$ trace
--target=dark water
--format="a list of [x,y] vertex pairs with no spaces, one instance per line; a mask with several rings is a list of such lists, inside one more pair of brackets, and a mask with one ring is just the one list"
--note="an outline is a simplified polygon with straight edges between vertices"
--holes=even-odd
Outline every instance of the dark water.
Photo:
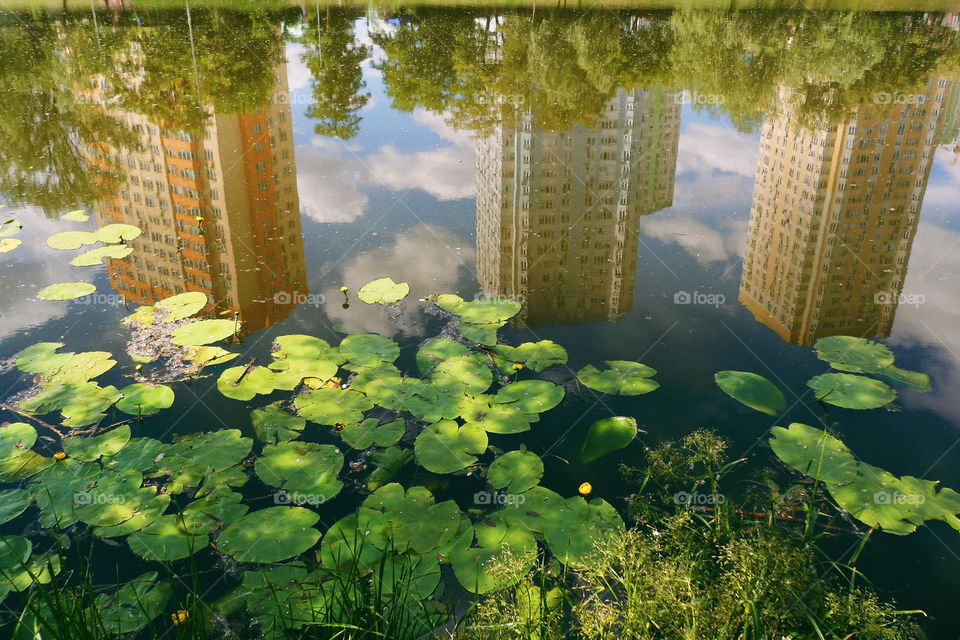
[[[924,477],[960,489],[960,306],[956,276],[960,261],[960,22],[956,14],[445,9],[421,7],[409,10],[288,9],[262,12],[157,10],[60,14],[0,12],[0,197],[24,225],[23,246],[0,256],[0,359],[39,341],[63,341],[68,349],[124,352],[129,333],[118,324],[131,308],[191,289],[210,293],[218,313],[238,312],[245,323],[242,361],[267,355],[274,336],[306,332],[335,342],[342,333],[374,331],[397,339],[408,366],[419,343],[443,325],[413,301],[433,293],[514,298],[525,310],[501,335],[511,343],[550,338],[568,347],[570,371],[604,359],[636,359],[658,369],[659,391],[636,398],[573,397],[528,435],[525,443],[548,462],[545,484],[569,496],[585,480],[609,500],[623,494],[611,459],[585,466],[563,462],[574,458],[589,423],[608,415],[635,415],[648,434],[619,454],[620,462],[639,462],[643,446],[709,426],[731,439],[731,457],[749,457],[752,467],[775,463],[764,436],[772,425],[798,421],[835,430],[861,459],[900,475]],[[960,539],[945,523],[933,522],[905,539],[879,533],[867,548],[863,568],[884,594],[930,614],[931,638],[957,637]],[[901,391],[895,411],[823,410],[803,383],[828,368],[809,348],[815,339],[837,333],[881,339],[895,351],[898,365],[931,374],[933,392]],[[138,428],[155,438],[226,426],[250,430],[249,409],[265,404],[226,401],[209,378],[179,390],[175,407]],[[131,257],[99,268],[76,268],[43,241],[58,230],[95,228],[109,222],[130,222],[146,230]],[[756,371],[787,390],[789,412],[776,421],[738,405],[716,389],[712,373],[725,369]],[[339,289],[388,275],[411,284],[411,299],[397,318],[380,307],[344,303]],[[97,295],[70,303],[35,301],[35,292],[51,283],[85,280],[98,285]],[[11,366],[0,373],[5,398],[29,388],[29,381]],[[323,524],[356,506],[346,493],[331,504]],[[87,224],[59,219],[78,207],[92,214]],[[126,384],[116,369],[102,384]],[[202,236],[189,222],[202,216]]]

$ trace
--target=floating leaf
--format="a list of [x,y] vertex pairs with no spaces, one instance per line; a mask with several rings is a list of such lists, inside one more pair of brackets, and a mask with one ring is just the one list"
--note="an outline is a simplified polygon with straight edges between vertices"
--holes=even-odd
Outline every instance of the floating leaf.
[[393,480],[403,467],[414,459],[414,453],[412,449],[402,448],[398,446],[392,446],[384,450],[376,452],[370,456],[370,464],[376,467],[366,478],[366,490],[375,491]]
[[22,244],[22,241],[18,239],[9,238],[5,238],[0,241],[0,253],[5,253],[14,250]]
[[33,496],[24,489],[8,489],[0,492],[0,525],[12,520],[25,511],[33,502]]
[[154,385],[142,383],[134,383],[120,390],[121,398],[116,405],[117,409],[126,413],[139,416],[146,415],[151,415],[168,408],[173,404],[175,397],[173,390],[165,385]]
[[15,219],[9,219],[0,223],[0,237],[10,236],[15,234],[22,230],[23,226],[22,223]]
[[368,304],[390,304],[398,302],[404,298],[409,294],[409,285],[406,283],[395,283],[390,277],[377,279],[362,286],[358,293],[360,300]]
[[256,474],[265,484],[292,492],[297,496],[303,496],[301,500],[315,506],[331,499],[339,493],[343,486],[337,477],[344,464],[344,457],[335,446],[300,442],[286,442],[264,447],[262,454],[255,463]]
[[189,346],[204,345],[231,337],[239,330],[239,322],[232,320],[200,320],[178,327],[171,335],[171,342],[178,345]]
[[218,549],[240,562],[270,563],[285,560],[304,552],[314,545],[320,537],[320,532],[311,527],[320,519],[317,514],[305,508],[279,506],[256,511],[245,516],[225,529],[221,534],[217,542]]
[[64,250],[73,250],[78,249],[84,245],[93,244],[98,241],[94,234],[86,231],[65,231],[50,236],[47,241],[47,245],[53,249]]
[[618,360],[604,362],[610,368],[602,371],[590,364],[577,371],[577,376],[581,383],[590,388],[603,393],[619,395],[638,395],[648,393],[658,388],[659,384],[650,378],[657,373],[655,369],[637,362]]
[[15,586],[8,577],[18,575],[26,568],[32,549],[32,544],[26,537],[6,535],[8,536],[0,536],[0,599],[4,599]]
[[337,374],[339,366],[345,359],[339,350],[330,346],[327,342],[321,339],[303,335],[285,335],[277,338],[274,342],[275,350],[273,354],[274,361],[269,365],[271,370],[276,371],[275,384],[278,389],[294,390],[304,378],[314,378],[322,382],[329,380]]
[[155,309],[161,309],[166,312],[162,317],[163,321],[168,322],[177,322],[193,316],[207,306],[209,302],[206,294],[201,292],[187,292],[169,297],[159,301],[154,306]]
[[459,397],[465,393],[474,394],[482,393],[488,389],[493,381],[493,375],[487,360],[478,354],[455,356],[442,362],[435,368],[432,381],[442,392]]
[[239,366],[229,368],[223,371],[217,380],[217,387],[224,396],[238,400],[250,400],[259,394],[263,395],[273,393],[276,389],[276,377],[273,371],[264,367],[256,366]]
[[817,399],[840,407],[852,409],[870,409],[877,408],[887,405],[895,399],[897,393],[891,388],[882,382],[863,376],[839,373],[830,373],[816,376],[807,382],[807,386],[815,390]]
[[209,533],[216,527],[220,527],[231,524],[248,512],[249,508],[241,502],[243,496],[239,493],[232,491],[226,484],[217,486],[211,491],[188,505],[182,512],[182,525],[184,530],[196,535]]
[[373,408],[373,403],[363,394],[350,389],[320,389],[307,392],[297,396],[294,402],[301,415],[309,421],[324,425],[347,424],[359,422],[364,418],[362,412]]
[[562,401],[564,394],[563,387],[544,380],[525,380],[509,384],[500,389],[494,397],[494,402],[509,405],[524,413],[532,414],[546,411],[556,406]]
[[0,426],[0,461],[4,461],[18,457],[30,449],[35,444],[37,437],[37,433],[34,427],[26,423],[18,422]]
[[786,401],[781,391],[769,380],[755,373],[739,371],[720,371],[715,374],[715,380],[720,389],[733,398],[743,404],[758,411],[774,416],[782,414],[786,409]]
[[280,408],[279,404],[275,403],[253,411],[251,415],[252,424],[258,439],[264,442],[272,443],[289,441],[298,437],[305,427],[306,423],[305,419],[290,414]]
[[568,358],[566,350],[558,344],[550,340],[542,340],[538,342],[528,342],[515,347],[507,345],[496,345],[493,350],[496,354],[510,363],[518,363],[537,373],[541,372],[550,366],[566,364]]
[[129,246],[113,245],[109,245],[87,251],[73,259],[70,264],[74,266],[96,266],[102,264],[103,258],[116,259],[123,259],[133,252],[133,248]]
[[544,473],[544,464],[538,455],[524,450],[514,450],[506,453],[495,459],[488,469],[488,480],[494,489],[502,489],[513,494],[522,493],[535,486],[539,483]]
[[94,534],[101,537],[108,538],[129,535],[142,530],[158,520],[166,510],[172,498],[168,495],[156,495],[152,498],[144,501],[134,506],[130,518],[116,525],[95,527]]
[[228,362],[238,357],[239,353],[234,353],[217,346],[191,346],[186,348],[184,359],[191,361],[197,366],[201,368],[208,366],[214,366]]
[[566,499],[562,508],[547,514],[543,526],[544,538],[551,551],[563,564],[576,566],[588,558],[598,544],[602,544],[604,537],[619,534],[624,530],[624,524],[616,510],[608,503],[601,499],[594,499],[589,502],[578,496]]
[[90,216],[82,209],[73,210],[64,214],[61,219],[75,222],[85,222],[89,220]]
[[61,283],[48,286],[41,290],[37,295],[38,299],[58,301],[76,299],[90,294],[97,290],[96,286],[92,284],[84,282],[73,282],[71,283]]
[[64,343],[46,342],[41,342],[26,348],[17,355],[16,364],[19,369],[28,373],[41,374],[49,378],[52,372],[56,372],[70,360],[72,354],[66,353],[57,353],[58,348],[64,347]]
[[133,225],[116,223],[107,225],[97,230],[94,234],[96,241],[112,244],[135,239],[139,237],[142,233],[141,229]]
[[521,412],[515,403],[501,404],[495,402],[494,397],[489,395],[480,395],[476,396],[465,396],[459,400],[458,409],[463,418],[469,423],[476,425],[491,433],[508,434],[524,432],[530,430],[531,423],[539,420],[538,415]]
[[416,361],[418,368],[422,374],[427,375],[431,374],[436,366],[442,362],[456,356],[467,355],[470,351],[464,344],[448,338],[435,338],[425,342],[418,351],[416,357]]
[[157,572],[150,572],[142,575],[123,586],[114,594],[99,594],[93,606],[94,610],[87,614],[92,619],[98,620],[104,631],[110,634],[126,634],[144,626],[162,613],[171,595],[172,589],[169,583],[156,584]]
[[179,516],[173,515],[166,515],[158,518],[138,532],[134,533],[127,538],[128,545],[135,554],[147,560],[162,561],[167,562],[188,557],[205,548],[208,543],[208,535],[195,535],[189,534],[182,530]]
[[632,443],[638,432],[637,423],[634,418],[618,416],[602,419],[592,424],[588,430],[581,451],[581,460],[585,463],[591,462],[613,451],[621,449]]
[[851,452],[841,441],[825,432],[801,423],[793,423],[786,429],[774,426],[771,431],[773,437],[768,441],[774,453],[787,465],[802,473],[835,485],[846,484],[855,480],[858,472],[858,462]]
[[498,337],[497,333],[498,329],[505,325],[505,321],[494,323],[481,324],[477,323],[469,323],[461,321],[459,328],[462,336],[466,339],[479,344],[490,346],[496,345],[498,341]]
[[342,355],[351,362],[362,367],[374,367],[384,363],[392,363],[399,355],[399,347],[393,340],[377,334],[355,334],[343,339],[339,348]]
[[119,452],[130,441],[131,430],[129,425],[122,425],[116,428],[95,437],[72,437],[64,439],[63,444],[64,451],[72,458],[85,462],[93,462],[102,457],[110,457]]
[[929,375],[919,372],[902,369],[893,365],[889,365],[877,371],[878,374],[896,383],[903,384],[911,388],[924,393],[930,392],[932,388]]
[[112,386],[101,388],[93,382],[50,385],[45,387],[35,396],[21,402],[20,407],[27,411],[44,414],[59,410],[64,418],[63,424],[72,427],[86,426],[98,422],[106,416],[106,410],[120,398],[119,390]]
[[816,341],[814,345],[819,359],[829,362],[833,368],[854,373],[875,373],[884,368],[893,364],[894,356],[890,349],[880,343],[862,338],[841,335],[821,338]]
[[361,450],[369,448],[375,444],[382,447],[388,447],[394,445],[402,438],[406,431],[406,424],[402,418],[383,424],[377,418],[370,418],[359,423],[348,425],[342,430],[340,434],[345,443],[354,449]]
[[108,371],[117,364],[109,352],[97,351],[74,353],[56,353],[63,343],[38,343],[22,351],[17,357],[17,366],[21,370],[41,376],[47,384],[59,384],[85,382]]
[[519,313],[521,307],[520,303],[510,300],[494,298],[484,299],[468,302],[458,296],[450,294],[442,294],[436,298],[437,304],[443,309],[459,317],[465,322],[473,324],[487,324],[504,322]]
[[360,530],[366,532],[366,542],[382,549],[388,548],[400,554],[410,550],[420,554],[426,554],[448,543],[458,531],[461,518],[460,510],[454,502],[450,500],[436,504],[434,497],[426,488],[417,486],[406,490],[396,482],[381,487],[365,499],[357,515]]
[[4,461],[0,461],[0,482],[16,482],[30,477],[45,470],[54,465],[56,461],[52,458],[43,457],[30,449],[19,456]]
[[445,420],[424,428],[415,441],[415,454],[421,465],[429,471],[440,474],[451,473],[465,468],[478,460],[473,454],[482,454],[488,446],[487,432],[478,427],[470,425],[460,426],[453,420]]
[[[534,538],[526,528],[517,526],[495,514],[474,526],[478,547],[464,546],[453,549],[450,554],[450,563],[456,578],[465,589],[473,593],[483,594],[509,587],[518,581],[534,563],[537,553],[537,546]],[[493,571],[497,566],[509,557],[512,565],[517,564],[517,572]]]

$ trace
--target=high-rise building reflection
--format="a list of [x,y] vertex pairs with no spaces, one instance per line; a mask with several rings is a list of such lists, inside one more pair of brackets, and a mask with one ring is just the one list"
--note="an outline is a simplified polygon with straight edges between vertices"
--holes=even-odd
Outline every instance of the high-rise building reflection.
[[275,83],[269,103],[249,113],[211,113],[201,131],[187,132],[170,123],[156,122],[144,114],[105,105],[111,114],[123,120],[139,137],[139,149],[88,149],[89,162],[122,166],[124,174],[117,196],[97,202],[96,215],[100,224],[125,223],[140,227],[143,234],[131,243],[134,253],[122,260],[110,260],[108,271],[112,287],[128,301],[144,305],[184,291],[203,291],[211,301],[206,311],[213,316],[239,314],[246,332],[267,327],[285,318],[307,291],[286,64],[275,69]]
[[566,131],[546,131],[529,116],[518,129],[500,129],[477,143],[477,216],[478,276],[484,292],[488,297],[509,297],[524,304],[517,321],[531,326],[617,319],[632,309],[640,217],[672,205],[681,107],[673,90],[658,88],[621,90],[607,102],[594,127],[575,126]]
[[900,299],[919,216],[937,144],[941,144],[947,109],[956,86],[949,78],[934,74],[920,94],[889,95],[890,107],[864,106],[838,123],[814,129],[799,125],[784,93],[783,110],[765,120],[762,128],[760,150],[739,299],[757,318],[789,342],[809,346],[819,337],[841,334],[881,338],[889,336]]

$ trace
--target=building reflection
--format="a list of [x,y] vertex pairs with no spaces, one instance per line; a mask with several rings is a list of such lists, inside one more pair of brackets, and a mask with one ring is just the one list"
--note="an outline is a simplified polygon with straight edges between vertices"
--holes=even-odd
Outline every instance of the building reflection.
[[499,129],[476,144],[478,277],[487,297],[508,297],[524,304],[517,323],[531,326],[618,319],[632,309],[640,217],[672,205],[681,107],[673,90],[658,88],[621,90],[607,102],[594,127],[575,126],[565,131],[546,131],[528,116],[519,128]]
[[[921,93],[891,97],[892,107],[861,107],[840,122],[820,128],[801,127],[789,106],[764,121],[739,299],[754,316],[788,342],[809,346],[820,337],[839,334],[884,338],[890,334],[902,290],[935,151],[950,126],[956,136],[956,88],[949,78],[932,74]],[[790,104],[785,89],[782,104]]]
[[[97,201],[95,208],[99,224],[126,223],[142,228],[142,236],[130,243],[134,253],[122,260],[110,259],[108,269],[111,286],[130,303],[147,304],[186,291],[201,291],[209,297],[208,315],[240,315],[246,333],[283,321],[307,291],[286,64],[275,68],[275,83],[269,104],[248,113],[218,113],[211,109],[203,129],[189,133],[173,124],[157,122],[142,114],[106,105],[107,112],[125,122],[139,137],[139,149],[88,149],[88,162],[123,167],[124,175],[116,197]],[[100,100],[101,91],[94,88],[91,99]]]

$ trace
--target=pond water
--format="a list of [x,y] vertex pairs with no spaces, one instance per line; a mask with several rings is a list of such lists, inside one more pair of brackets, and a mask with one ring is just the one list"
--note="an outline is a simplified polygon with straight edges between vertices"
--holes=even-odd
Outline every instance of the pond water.
[[[544,485],[569,496],[585,481],[612,503],[625,493],[615,463],[640,463],[643,447],[705,427],[721,432],[751,469],[778,464],[767,443],[770,427],[797,421],[832,430],[863,460],[897,474],[933,479],[960,490],[960,307],[957,277],[960,261],[960,21],[957,13],[740,12],[417,7],[408,9],[283,8],[274,10],[95,9],[68,13],[0,10],[0,218],[21,221],[20,246],[0,255],[0,380],[8,403],[33,385],[12,358],[37,341],[64,342],[68,351],[109,350],[121,363],[97,381],[122,387],[130,383],[129,331],[120,321],[136,308],[188,290],[209,294],[205,316],[242,320],[237,363],[268,362],[274,337],[302,332],[336,344],[344,334],[378,332],[401,345],[400,367],[412,367],[418,346],[448,323],[419,300],[441,293],[519,301],[524,308],[499,334],[509,344],[550,339],[568,348],[568,365],[549,370],[548,379],[568,384],[582,366],[607,360],[635,360],[656,368],[659,390],[636,397],[573,394],[523,436],[490,436],[496,447],[521,441],[546,462]],[[948,525],[934,520],[908,537],[876,534],[860,565],[880,591],[906,609],[925,609],[932,638],[955,637],[960,617],[960,537]],[[929,373],[934,386],[928,394],[899,387],[894,406],[861,412],[818,403],[805,381],[829,369],[811,346],[831,334],[880,339],[895,352],[898,366]],[[277,398],[263,395],[242,403],[221,396],[214,375],[177,388],[173,408],[134,425],[134,434],[168,441],[175,435],[232,427],[251,435],[250,411]],[[114,222],[142,228],[129,256],[94,267],[71,266],[72,253],[48,248],[46,238],[61,231],[92,230]],[[718,389],[712,376],[719,370],[753,370],[785,391],[789,410],[772,418],[736,403]],[[596,463],[576,462],[588,425],[610,415],[635,416],[642,431],[634,444]],[[385,276],[410,284],[410,296],[398,307],[362,304],[354,294],[366,282]],[[91,282],[97,293],[70,301],[38,300],[38,291],[58,282]],[[321,531],[357,506],[355,490],[318,509]],[[337,444],[340,438],[323,428],[310,439]],[[86,222],[63,215],[79,208],[91,215]],[[25,528],[18,519],[4,526],[8,534]],[[440,482],[433,491],[459,496]],[[113,409],[104,423],[125,419]]]

